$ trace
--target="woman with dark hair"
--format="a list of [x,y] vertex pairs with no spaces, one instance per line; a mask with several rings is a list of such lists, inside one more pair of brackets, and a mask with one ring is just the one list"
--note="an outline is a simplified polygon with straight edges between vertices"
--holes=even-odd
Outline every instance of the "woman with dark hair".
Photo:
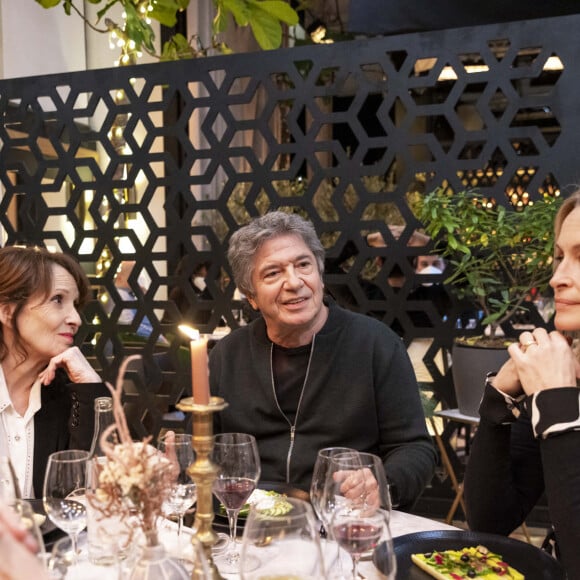
[[0,250],[0,455],[9,456],[15,470],[23,497],[41,497],[47,459],[52,452],[68,448],[88,449],[92,438],[94,415],[94,399],[98,396],[110,396],[109,391],[73,341],[82,321],[78,309],[88,301],[90,287],[87,277],[79,264],[71,257],[61,253],[52,253],[40,248],[6,247]]
[[580,330],[580,189],[567,198],[560,208],[555,221],[555,240],[554,271],[550,284],[554,292],[556,314],[554,322],[557,330],[552,332],[539,328],[521,333],[518,343],[509,346],[510,358],[498,373],[489,373],[480,409],[481,421],[474,440],[465,478],[465,493],[470,529],[508,535],[522,524],[542,494],[546,493],[550,516],[562,562],[570,579],[580,578],[580,430],[580,366],[572,336]]

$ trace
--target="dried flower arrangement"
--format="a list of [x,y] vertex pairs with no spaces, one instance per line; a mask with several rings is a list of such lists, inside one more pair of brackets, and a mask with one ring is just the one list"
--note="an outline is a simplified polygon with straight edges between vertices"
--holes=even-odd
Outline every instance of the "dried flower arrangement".
[[[100,444],[105,456],[98,464],[98,477],[93,496],[86,495],[92,507],[104,517],[114,517],[123,522],[128,531],[130,541],[136,528],[142,529],[148,546],[157,545],[157,521],[162,512],[162,505],[167,496],[176,477],[175,464],[150,444],[151,435],[138,442],[132,440],[122,405],[122,387],[124,374],[131,361],[140,358],[138,354],[125,359],[121,365],[115,387],[107,383],[113,399],[113,411],[115,423],[107,428],[101,436]],[[108,439],[116,429],[119,443],[114,444]]]

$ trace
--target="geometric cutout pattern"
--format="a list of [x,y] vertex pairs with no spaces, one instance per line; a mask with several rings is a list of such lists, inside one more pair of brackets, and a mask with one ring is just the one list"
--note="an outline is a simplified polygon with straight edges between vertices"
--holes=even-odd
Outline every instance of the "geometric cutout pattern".
[[[76,255],[90,276],[94,294],[78,339],[106,380],[114,380],[123,357],[137,351],[144,355],[143,368],[134,374],[133,403],[150,421],[149,430],[158,431],[162,422],[160,409],[169,407],[190,390],[190,377],[184,339],[176,333],[176,324],[186,320],[208,333],[223,323],[235,328],[247,314],[231,279],[226,253],[229,236],[251,217],[279,207],[310,217],[327,249],[326,287],[344,306],[376,317],[395,329],[413,352],[421,352],[421,376],[450,407],[455,403],[446,355],[466,309],[444,288],[436,301],[413,269],[417,258],[432,251],[431,242],[414,243],[414,231],[421,228],[413,209],[413,200],[440,185],[456,190],[475,186],[508,208],[569,187],[577,181],[577,98],[580,82],[579,16],[460,29],[138,66],[0,81],[0,231],[2,244],[22,243],[44,245]],[[136,262],[128,281],[135,300],[129,300],[115,288],[115,275],[124,261]],[[203,270],[207,288],[198,293],[189,281]],[[381,236],[382,245],[370,245],[367,235]],[[138,337],[141,325],[151,325],[149,336]],[[444,275],[430,278],[429,283],[442,282]]]

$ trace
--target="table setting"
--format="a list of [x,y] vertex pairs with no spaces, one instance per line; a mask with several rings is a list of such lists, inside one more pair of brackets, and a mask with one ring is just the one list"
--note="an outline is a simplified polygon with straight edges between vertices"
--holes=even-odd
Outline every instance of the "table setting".
[[[345,580],[354,577],[369,580],[385,578],[419,580],[429,578],[426,573],[412,564],[410,557],[413,553],[433,550],[460,549],[468,545],[484,544],[490,549],[509,556],[510,564],[518,569],[527,571],[526,578],[555,579],[564,577],[557,562],[538,549],[528,544],[500,536],[464,531],[444,523],[394,509],[387,512],[392,547],[385,553],[387,543],[383,540],[376,543],[375,548],[361,553],[357,568],[356,576],[352,576],[351,554],[327,536],[321,537],[322,520],[318,518],[306,492],[288,487],[257,481],[257,488],[269,494],[272,486],[278,489],[274,503],[261,504],[267,511],[282,501],[291,505],[292,518],[282,516],[261,518],[253,517],[253,505],[247,515],[238,519],[235,538],[240,568],[235,572],[223,565],[223,548],[211,552],[218,576],[212,573],[201,545],[195,538],[196,531],[184,525],[179,533],[178,517],[160,517],[156,524],[157,538],[168,557],[183,564],[188,578],[256,579],[261,578],[328,578]],[[139,543],[143,547],[145,539],[137,534],[133,540],[134,549],[121,559],[98,565],[89,559],[88,533],[84,531],[78,535],[78,559],[73,565],[66,559],[71,551],[70,537],[65,536],[52,544],[45,558],[50,578],[117,580],[132,578],[139,552]],[[202,567],[203,575],[193,576],[194,560]],[[396,559],[396,572],[385,561],[394,555]],[[310,561],[312,570],[296,568],[296,562],[303,566]],[[216,532],[226,529],[223,523],[214,526]],[[48,527],[47,538],[55,532]],[[282,535],[283,541],[277,542],[276,537]],[[254,560],[246,569],[246,562]],[[34,503],[38,509],[38,499]]]
[[[166,433],[154,447],[150,437],[137,441],[132,440],[122,406],[123,374],[134,357],[128,357],[121,366],[116,386],[110,386],[112,418],[105,429],[96,428],[93,450],[99,447],[101,454],[78,450],[58,451],[49,457],[42,500],[24,501],[11,491],[9,461],[0,462],[3,475],[0,487],[3,499],[20,511],[21,520],[39,539],[38,553],[47,579],[54,580],[179,580],[190,579],[295,580],[329,579],[334,580],[418,580],[430,577],[410,560],[412,556],[442,550],[459,550],[484,543],[491,550],[509,556],[512,564],[525,574],[526,579],[553,580],[564,578],[560,565],[548,555],[533,546],[504,537],[463,531],[447,524],[394,509],[382,461],[378,456],[343,447],[319,449],[309,493],[284,484],[261,481],[260,459],[255,438],[247,433],[213,433],[213,415],[228,406],[222,398],[210,397],[207,374],[198,371],[207,367],[206,339],[191,338],[193,397],[179,402],[178,409],[193,414],[193,434]],[[192,527],[184,526],[184,517],[195,508]],[[42,525],[31,513],[47,519]]]

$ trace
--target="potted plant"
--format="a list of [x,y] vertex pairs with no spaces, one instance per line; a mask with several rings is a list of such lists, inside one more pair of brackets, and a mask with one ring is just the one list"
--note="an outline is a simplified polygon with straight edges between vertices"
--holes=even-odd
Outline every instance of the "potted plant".
[[[448,260],[450,275],[444,282],[456,296],[473,304],[483,315],[481,322],[488,330],[487,335],[455,338],[453,349],[453,377],[460,411],[469,415],[476,415],[483,388],[485,373],[498,368],[507,358],[506,346],[509,342],[500,330],[501,326],[523,310],[533,291],[541,294],[547,289],[552,270],[553,238],[553,221],[559,205],[559,198],[545,196],[537,202],[511,209],[504,207],[475,190],[466,190],[454,193],[444,188],[438,188],[418,201],[418,217],[437,245],[437,252]],[[465,370],[470,375],[465,378],[459,375]],[[471,355],[466,362],[458,356]]]

